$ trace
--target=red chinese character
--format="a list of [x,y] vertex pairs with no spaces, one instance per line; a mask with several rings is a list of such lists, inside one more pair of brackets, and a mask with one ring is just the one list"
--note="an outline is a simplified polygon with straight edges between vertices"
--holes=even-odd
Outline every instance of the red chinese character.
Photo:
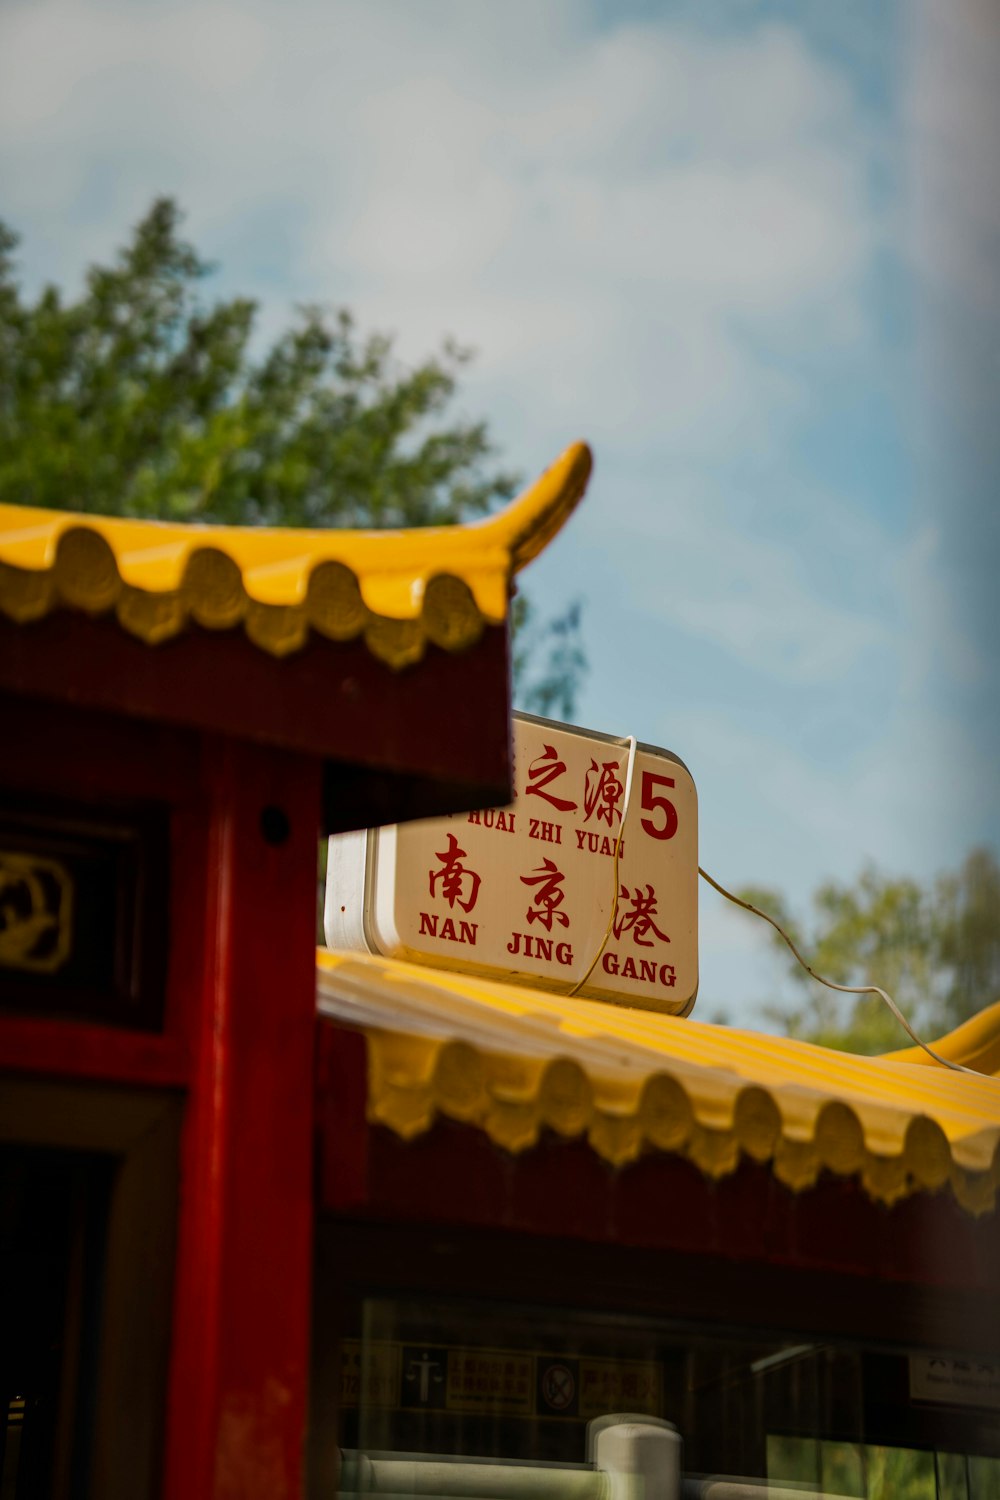
[[561,885],[565,877],[550,858],[545,858],[534,874],[520,877],[522,884],[539,887],[532,898],[533,906],[526,911],[526,918],[529,925],[537,921],[551,932],[554,919],[564,927],[569,927],[569,917],[558,909],[566,897]]
[[620,940],[624,931],[631,931],[634,942],[639,946],[652,947],[652,941],[647,939],[647,934],[652,931],[662,942],[669,942],[670,938],[656,926],[654,919],[657,914],[657,899],[652,884],[647,884],[644,894],[639,886],[630,894],[629,889],[623,885],[620,889],[620,897],[630,901],[630,910],[624,911],[620,908],[612,929],[616,940]]
[[535,795],[542,798],[558,810],[564,812],[575,809],[578,803],[551,794],[543,789],[566,773],[566,765],[558,756],[554,746],[545,745],[542,752],[530,764],[528,774],[529,783],[525,789],[525,795]]
[[596,761],[591,760],[590,768],[586,774],[584,796],[585,823],[596,809],[597,821],[605,820],[612,829],[615,819],[621,820],[621,811],[618,805],[623,795],[624,787],[617,775],[618,767],[617,762],[606,762],[599,767]]
[[434,898],[439,882],[442,896],[453,910],[457,903],[467,914],[475,907],[481,884],[481,876],[461,863],[467,852],[461,849],[455,836],[449,832],[447,849],[436,854],[442,862],[441,868],[428,871],[430,894]]

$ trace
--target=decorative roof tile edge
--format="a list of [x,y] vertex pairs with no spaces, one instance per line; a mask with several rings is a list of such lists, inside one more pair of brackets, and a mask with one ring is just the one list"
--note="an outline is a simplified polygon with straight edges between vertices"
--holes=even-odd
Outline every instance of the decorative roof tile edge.
[[[992,1076],[1000,1074],[1000,1000],[974,1015],[945,1036],[934,1042],[934,1050],[947,1060]],[[922,1047],[914,1046],[884,1054],[883,1061],[912,1063],[933,1068],[938,1066],[930,1055]]]
[[438,1115],[482,1129],[495,1144],[515,1155],[535,1145],[546,1128],[565,1138],[585,1137],[593,1150],[616,1169],[636,1160],[645,1149],[685,1156],[713,1181],[732,1173],[743,1156],[770,1166],[776,1178],[796,1193],[814,1186],[824,1168],[837,1175],[857,1177],[869,1198],[888,1206],[918,1191],[937,1192],[949,1186],[961,1208],[977,1217],[994,1209],[1000,1180],[1000,1128],[983,1131],[972,1152],[982,1163],[982,1169],[960,1163],[942,1127],[926,1114],[914,1114],[907,1124],[900,1151],[873,1151],[862,1120],[848,1102],[833,1099],[820,1103],[810,1122],[784,1116],[781,1097],[759,1084],[738,1087],[730,1109],[712,1108],[717,1101],[699,1099],[666,1068],[635,1078],[595,1076],[570,1057],[520,1056],[481,1050],[466,1042],[364,1028],[368,1052],[368,1118],[408,1140],[430,1129]]
[[486,626],[506,620],[511,577],[544,549],[583,497],[593,465],[589,448],[577,442],[499,515],[471,525],[377,532],[184,526],[0,505],[0,611],[19,623],[28,623],[64,606],[96,616],[114,613],[121,627],[151,646],[171,638],[193,623],[207,629],[231,629],[241,624],[254,645],[279,658],[302,648],[311,630],[338,642],[362,637],[372,654],[396,670],[419,660],[429,643],[455,653],[474,645]]

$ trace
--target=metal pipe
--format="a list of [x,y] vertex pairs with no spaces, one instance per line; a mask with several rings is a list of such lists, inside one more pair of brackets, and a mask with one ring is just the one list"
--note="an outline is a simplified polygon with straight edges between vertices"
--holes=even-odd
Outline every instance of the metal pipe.
[[434,1457],[422,1459],[399,1459],[375,1458],[360,1454],[343,1456],[340,1493],[459,1497],[463,1500],[519,1500],[522,1496],[535,1500],[610,1500],[607,1476],[592,1469],[483,1462],[454,1462]]
[[768,1484],[767,1480],[724,1476],[683,1476],[681,1488],[681,1500],[845,1500],[845,1497],[824,1493],[808,1487],[782,1487]]

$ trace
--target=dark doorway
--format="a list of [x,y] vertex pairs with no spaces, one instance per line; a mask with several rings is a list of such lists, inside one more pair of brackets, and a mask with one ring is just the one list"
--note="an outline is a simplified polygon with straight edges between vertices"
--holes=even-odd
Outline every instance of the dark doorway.
[[115,1162],[110,1156],[18,1145],[0,1146],[0,1500],[70,1500],[85,1493],[90,1451],[108,1210]]

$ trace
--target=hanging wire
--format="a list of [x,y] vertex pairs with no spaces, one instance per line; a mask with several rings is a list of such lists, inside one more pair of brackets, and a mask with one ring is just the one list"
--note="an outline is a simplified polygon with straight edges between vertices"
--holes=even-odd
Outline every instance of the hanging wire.
[[587,981],[601,956],[610,937],[617,914],[620,888],[618,879],[620,854],[631,794],[637,747],[637,739],[630,734],[627,738],[628,746],[628,754],[625,783],[618,835],[615,844],[613,862],[613,898],[608,922],[600,943],[588,968],[568,993],[570,997],[576,995]]
[[975,1070],[949,1060],[942,1056],[918,1036],[896,1003],[886,991],[875,985],[851,986],[834,983],[818,974],[806,961],[799,952],[791,938],[776,919],[754,905],[727,890],[699,865],[698,874],[720,894],[734,904],[761,918],[774,928],[787,945],[798,962],[812,978],[832,990],[852,994],[872,994],[880,997],[915,1044],[921,1048],[942,1067],[979,1077],[983,1076]]
[[[942,1067],[981,1078],[979,1071],[947,1059],[936,1051],[917,1034],[893,998],[881,987],[873,985],[851,986],[836,983],[817,973],[799,952],[792,939],[777,920],[759,908],[726,889],[699,865],[698,874],[714,889],[727,900],[765,921],[779,934],[803,969],[817,982],[834,991],[856,995],[870,994],[879,996],[913,1042]],[[613,897],[608,921],[600,943],[589,965],[581,977],[568,992],[569,997],[577,995],[589,979],[606,946],[616,919],[620,895],[619,876],[619,862],[631,796],[637,748],[636,736],[629,735],[625,783],[618,834],[615,844],[613,862]]]

